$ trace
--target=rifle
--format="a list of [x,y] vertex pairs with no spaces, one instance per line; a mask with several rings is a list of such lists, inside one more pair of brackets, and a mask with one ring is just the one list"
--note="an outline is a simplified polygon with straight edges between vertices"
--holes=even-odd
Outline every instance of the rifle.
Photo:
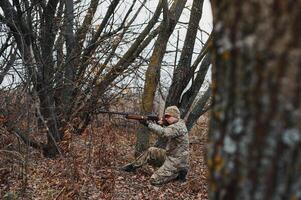
[[[127,119],[129,119],[141,121],[148,121],[146,120],[152,121],[157,123],[160,119],[158,116],[153,114],[149,115],[145,115],[145,116],[143,115],[133,114],[122,112],[114,112],[101,110],[97,110],[96,113],[97,114],[103,113],[106,114],[110,114],[121,115],[125,117]],[[163,118],[163,124],[166,124],[165,120]]]

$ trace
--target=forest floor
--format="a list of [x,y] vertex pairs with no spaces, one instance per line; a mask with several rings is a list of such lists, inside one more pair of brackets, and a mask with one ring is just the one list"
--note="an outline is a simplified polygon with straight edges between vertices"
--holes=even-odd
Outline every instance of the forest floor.
[[200,199],[204,200],[208,199],[207,194],[207,176],[208,172],[205,161],[206,138],[208,129],[208,118],[204,117],[195,129],[190,134],[190,170],[188,174],[188,180],[184,182],[175,181],[159,187],[152,186],[148,181],[154,169],[149,166],[145,166],[133,173],[122,172],[118,169],[123,165],[133,160],[133,156],[135,140],[135,126],[131,128],[123,127],[117,127],[116,124],[106,123],[106,125],[97,124],[98,128],[89,128],[81,135],[76,135],[72,134],[68,131],[65,132],[64,140],[59,144],[62,150],[61,155],[54,159],[49,159],[44,157],[36,150],[29,148],[23,148],[16,152],[17,141],[13,141],[11,150],[0,150],[1,161],[0,174],[0,199],[10,198],[11,199],[39,199],[43,200],[52,199],[56,200],[81,199],[97,199],[131,200],[150,199],[154,200],[158,199]]

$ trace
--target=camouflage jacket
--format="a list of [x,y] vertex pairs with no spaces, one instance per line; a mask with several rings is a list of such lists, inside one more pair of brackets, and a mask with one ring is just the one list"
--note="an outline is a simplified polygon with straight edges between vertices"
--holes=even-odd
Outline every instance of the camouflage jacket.
[[189,154],[189,146],[188,131],[185,124],[184,120],[180,119],[177,123],[164,127],[161,126],[151,122],[148,126],[150,130],[160,137],[167,138],[166,155],[170,159],[174,160],[176,165],[179,167],[186,167],[188,166]]

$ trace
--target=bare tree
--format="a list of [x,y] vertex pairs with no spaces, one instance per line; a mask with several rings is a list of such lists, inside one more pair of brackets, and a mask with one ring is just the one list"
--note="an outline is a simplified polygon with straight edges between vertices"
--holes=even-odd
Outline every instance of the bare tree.
[[[188,113],[192,106],[197,96],[204,81],[205,77],[210,65],[210,54],[207,54],[208,50],[208,46],[212,40],[210,36],[208,40],[197,57],[193,63],[192,58],[194,53],[194,49],[196,41],[199,28],[199,23],[202,17],[203,1],[199,1],[195,0],[192,5],[187,31],[183,47],[180,58],[178,64],[173,73],[172,82],[166,100],[165,107],[172,105],[176,105],[181,109],[182,117],[184,117]],[[160,138],[159,138],[154,146],[163,147],[166,145],[166,139]],[[194,115],[187,119],[192,120],[188,124],[193,124],[200,117],[198,116]],[[158,78],[160,74],[155,75],[157,76],[152,76]],[[151,91],[146,90],[148,95]],[[154,98],[152,96],[152,101],[148,100],[150,102],[152,102]],[[196,114],[200,112],[194,112]],[[186,87],[188,89],[185,91]]]
[[[193,108],[189,113],[188,117],[187,118],[187,123],[186,121],[188,131],[190,131],[195,123],[196,123],[199,117],[201,116],[211,108],[211,103],[207,101],[210,99],[211,93],[211,89],[209,86],[208,88],[203,94],[197,101],[193,107]],[[206,104],[207,102],[208,104],[207,107],[206,108]]]
[[[159,34],[154,46],[154,49],[150,61],[148,68],[145,74],[146,77],[142,99],[141,112],[144,114],[152,112],[153,108],[153,102],[155,97],[155,93],[160,79],[161,63],[165,54],[166,49],[168,41],[181,15],[186,3],[186,0],[180,0],[174,1],[170,9],[168,8],[168,4],[167,0],[162,0],[163,10],[163,20],[159,27]],[[149,131],[144,126],[140,126],[137,132],[136,155],[138,155],[144,151],[148,148],[149,140],[149,134],[145,133]]]
[[[55,156],[58,152],[56,142],[61,140],[64,127],[68,124],[72,124],[77,132],[82,132],[89,123],[94,109],[105,105],[102,99],[110,88],[122,78],[122,74],[139,67],[143,63],[138,57],[158,33],[156,26],[162,7],[160,2],[152,17],[143,24],[139,24],[136,20],[146,1],[132,1],[130,6],[127,6],[122,14],[117,14],[124,0],[111,0],[104,16],[97,16],[96,12],[105,1],[91,0],[87,5],[83,2],[53,0],[45,1],[17,1],[2,0],[0,6],[4,15],[0,14],[0,21],[6,24],[12,35],[18,50],[18,58],[10,57],[10,61],[21,59],[24,68],[22,76],[26,77],[26,84],[30,89],[30,93],[37,102],[38,114],[46,127],[48,140],[46,144],[41,144],[46,156]],[[18,127],[10,127],[9,130],[19,133]],[[137,27],[144,29],[138,34],[133,31]]]
[[273,1],[211,1],[214,14],[213,70],[213,108],[211,124],[209,154],[208,160],[210,173],[210,199],[301,199],[301,176],[300,172],[301,164],[301,128],[300,124],[301,118],[301,41],[300,37],[301,31],[300,16],[301,1]]
[[[172,84],[169,90],[169,93],[166,100],[166,106],[175,105],[180,107],[180,102],[183,91],[186,87],[191,79],[193,79],[196,68],[201,61],[205,54],[205,52],[202,52],[198,55],[202,58],[198,58],[196,63],[191,67],[193,53],[196,39],[200,21],[202,16],[202,9],[204,1],[193,1],[189,23],[181,56],[177,66],[173,74],[173,79]],[[207,45],[203,50],[207,51]],[[206,75],[207,70],[204,70]]]

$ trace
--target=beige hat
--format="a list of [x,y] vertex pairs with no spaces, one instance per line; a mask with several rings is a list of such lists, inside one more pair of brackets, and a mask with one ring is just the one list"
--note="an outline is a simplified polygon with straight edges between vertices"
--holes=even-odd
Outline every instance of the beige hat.
[[180,117],[180,111],[177,106],[171,106],[167,107],[165,111],[165,115],[169,115],[171,116],[179,119]]

